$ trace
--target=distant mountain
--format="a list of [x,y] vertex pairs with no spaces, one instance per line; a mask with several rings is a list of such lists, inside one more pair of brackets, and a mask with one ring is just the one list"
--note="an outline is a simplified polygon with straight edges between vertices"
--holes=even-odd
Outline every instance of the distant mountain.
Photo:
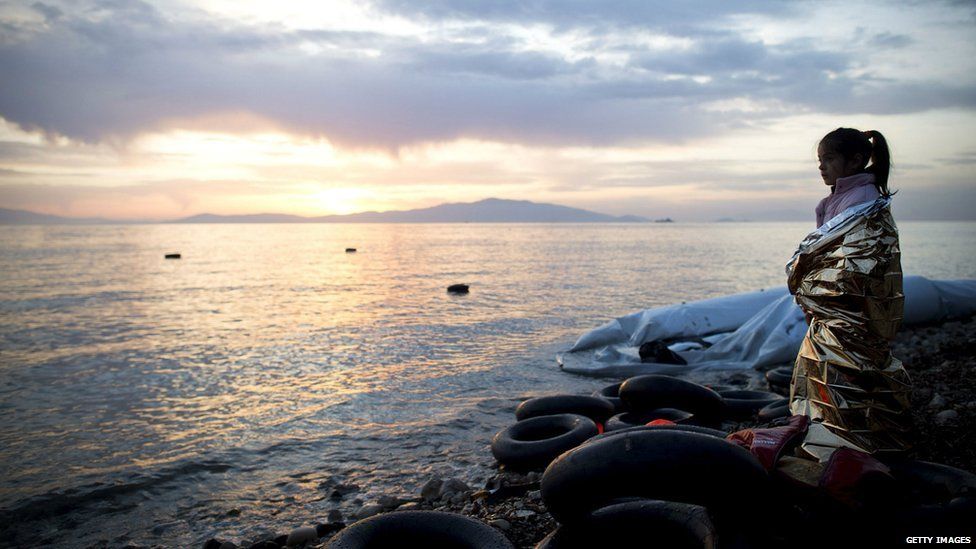
[[0,224],[29,225],[38,224],[36,225],[69,224],[73,225],[96,224],[121,223],[118,221],[112,221],[100,218],[72,218],[46,214],[35,213],[30,211],[9,209],[0,208]]
[[314,218],[310,218],[286,214],[272,214],[264,213],[262,214],[234,215],[201,214],[193,216],[164,222],[168,223],[263,223],[302,223],[313,222]]
[[[352,214],[309,217],[271,213],[240,215],[201,214],[164,222],[181,224],[202,223],[461,223],[465,222],[488,223],[518,222],[525,223],[541,222],[558,223],[615,222],[649,222],[647,218],[632,215],[615,216],[553,204],[537,203],[521,200],[509,200],[490,198],[472,203],[450,203],[422,209],[380,212],[371,211]],[[0,224],[112,224],[121,222],[95,218],[80,219],[41,214],[20,210],[0,209]]]
[[637,216],[613,216],[575,208],[552,204],[538,203],[522,200],[510,200],[490,198],[472,203],[449,203],[428,208],[400,211],[376,212],[367,212],[345,215],[338,215],[310,218],[317,222],[338,222],[349,223],[372,222],[401,223],[447,223],[476,222],[481,223],[504,222],[645,222],[649,219]]

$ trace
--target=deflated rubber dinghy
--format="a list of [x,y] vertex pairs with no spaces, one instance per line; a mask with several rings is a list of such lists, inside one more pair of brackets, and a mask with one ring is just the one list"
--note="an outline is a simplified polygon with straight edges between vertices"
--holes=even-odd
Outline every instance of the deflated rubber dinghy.
[[[568,372],[587,375],[624,378],[644,374],[680,374],[700,369],[747,369],[794,362],[808,328],[802,311],[785,286],[771,289],[649,309],[618,318],[582,335],[571,348],[555,357],[561,368]],[[932,280],[919,276],[905,276],[904,281],[904,325],[927,323],[976,314],[976,280]],[[653,340],[665,340],[688,365],[641,362],[639,351],[640,345]],[[706,348],[699,344],[700,339],[712,345]]]

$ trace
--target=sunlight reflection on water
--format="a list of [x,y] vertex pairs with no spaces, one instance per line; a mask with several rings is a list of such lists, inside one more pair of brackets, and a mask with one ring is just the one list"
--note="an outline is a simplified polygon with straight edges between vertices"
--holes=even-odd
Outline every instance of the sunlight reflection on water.
[[[564,391],[588,392],[606,383],[559,373],[552,356],[582,333],[617,316],[649,307],[784,284],[783,265],[810,227],[807,223],[733,224],[535,225],[187,225],[0,228],[0,464],[0,508],[26,524],[39,519],[86,524],[52,543],[81,546],[102,541],[186,545],[223,532],[236,538],[253,528],[282,529],[311,520],[337,505],[322,494],[332,482],[358,482],[365,490],[413,490],[433,471],[445,471],[475,481],[491,467],[489,436],[509,422],[515,405],[526,396]],[[976,278],[975,223],[901,223],[905,272],[939,278]],[[444,289],[457,281],[472,285],[470,295],[450,296]],[[154,525],[175,521],[193,525],[152,532]],[[182,260],[163,260],[170,251],[182,252]]]

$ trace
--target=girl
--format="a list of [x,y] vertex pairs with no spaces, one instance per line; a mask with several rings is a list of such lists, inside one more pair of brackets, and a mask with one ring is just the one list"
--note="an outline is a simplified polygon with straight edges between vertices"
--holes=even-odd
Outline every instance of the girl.
[[[827,134],[822,140],[818,148],[819,169],[825,184],[831,188],[831,194],[821,200],[816,209],[816,219],[818,227],[851,206],[875,200],[880,196],[891,197],[887,184],[890,167],[890,156],[886,140],[879,132],[873,130],[864,132],[849,128],[839,128]],[[869,160],[873,163],[867,168]]]
[[891,194],[888,189],[890,157],[886,141],[879,132],[841,128],[828,133],[820,142],[818,153],[820,174],[832,191],[816,208],[818,229],[806,237],[787,267],[788,286],[809,320],[809,327],[796,360],[790,394],[792,413],[808,416],[812,423],[800,448],[823,463],[838,448],[847,447],[873,454],[900,454],[908,449],[908,414],[910,379],[899,361],[891,356],[889,345],[901,323],[903,306],[902,279],[897,229],[890,212]]

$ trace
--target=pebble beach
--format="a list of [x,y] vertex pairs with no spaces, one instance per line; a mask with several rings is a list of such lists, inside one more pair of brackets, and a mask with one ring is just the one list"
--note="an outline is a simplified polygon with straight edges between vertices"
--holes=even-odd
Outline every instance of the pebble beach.
[[[477,519],[499,530],[518,548],[533,548],[559,525],[546,510],[540,490],[541,472],[515,473],[500,469],[482,486],[471,486],[459,479],[435,477],[417,480],[423,483],[420,492],[409,498],[384,494],[369,502],[356,498],[363,486],[340,486],[326,487],[337,508],[324,517],[309,517],[307,524],[294,530],[255,540],[210,539],[203,549],[266,548],[289,546],[313,548],[326,547],[334,534],[353,522],[382,513],[398,510],[435,510],[456,513]],[[916,436],[915,459],[940,463],[970,471],[976,469],[976,403],[976,380],[971,376],[976,368],[976,317],[930,325],[915,326],[901,330],[893,346],[893,354],[904,362],[913,379],[912,402]],[[739,423],[724,422],[721,429],[731,431],[761,425],[753,420]],[[732,376],[725,381],[732,386],[750,384],[743,376]],[[403,494],[397,487],[384,487],[386,494]],[[594,390],[607,384],[607,380],[594,380]],[[339,507],[349,508],[351,503],[354,510],[343,514]]]

